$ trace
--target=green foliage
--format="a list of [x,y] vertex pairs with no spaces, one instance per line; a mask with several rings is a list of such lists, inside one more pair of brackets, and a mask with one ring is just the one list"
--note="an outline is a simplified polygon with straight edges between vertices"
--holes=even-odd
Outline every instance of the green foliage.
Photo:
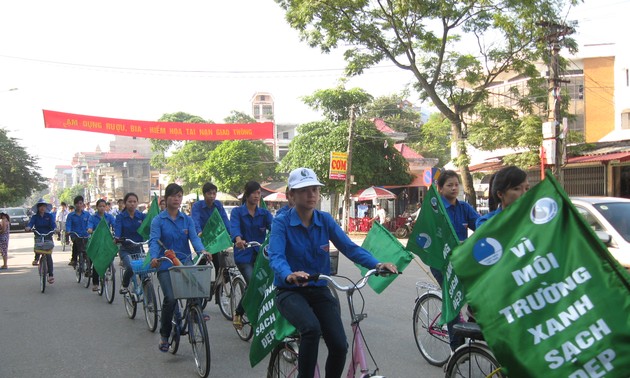
[[406,142],[411,143],[420,141],[421,114],[411,108],[410,104],[406,102],[404,96],[395,94],[394,95],[382,96],[375,99],[366,106],[366,110],[364,116],[369,119],[374,118],[380,118],[384,120],[388,126],[392,127],[395,131],[407,133]]
[[37,171],[39,167],[34,159],[19,143],[17,139],[9,137],[5,129],[0,129],[0,160],[3,164],[0,164],[0,204],[8,206],[14,206],[19,205],[30,195],[35,191],[43,190],[46,186],[44,179]]
[[236,124],[241,123],[255,123],[257,122],[255,118],[254,118],[248,114],[241,112],[233,110],[229,113],[231,114],[225,118],[224,117],[224,122],[227,123],[232,123]]
[[225,141],[218,145],[210,154],[208,158],[201,167],[201,171],[208,173],[206,180],[211,177],[214,183],[220,191],[236,194],[241,193],[246,182],[252,180],[260,182],[269,181],[278,178],[276,171],[276,164],[271,148],[260,141],[254,141],[235,140],[231,141]]
[[[166,154],[171,148],[178,149],[182,146],[182,142],[178,141],[155,139],[151,139],[151,149],[153,153],[150,162],[151,166],[159,170],[166,168],[168,161]],[[183,112],[177,112],[175,113],[166,113],[157,121],[162,122],[170,122],[193,123],[214,123],[211,121],[207,121],[200,117]]]
[[60,202],[65,202],[69,205],[73,205],[74,198],[79,195],[83,196],[85,193],[85,186],[79,184],[69,188],[64,189],[58,196]]
[[311,94],[313,95],[301,97],[305,104],[316,110],[321,110],[326,118],[336,122],[350,118],[350,109],[354,106],[355,117],[362,114],[366,105],[372,101],[373,97],[362,89],[356,88],[346,90],[342,83],[335,88],[319,90]]
[[434,158],[438,159],[438,166],[443,166],[451,160],[451,124],[441,113],[432,113],[427,122],[421,126],[419,136],[415,143],[411,143],[410,146],[420,153],[424,158]]
[[[352,173],[357,183],[353,190],[364,188],[374,185],[406,185],[412,180],[408,172],[408,163],[394,147],[392,142],[379,132],[371,121],[360,118],[355,125],[355,135],[353,144]],[[326,186],[321,190],[325,194],[333,194],[343,192],[344,180],[328,180],[330,153],[334,151],[343,152],[347,151],[348,129],[348,121],[336,122],[325,120],[301,125],[298,129],[298,134],[291,142],[288,153],[280,163],[279,171],[286,172],[299,167],[311,167]]]
[[183,187],[186,192],[199,188],[212,177],[212,173],[202,169],[212,152],[221,142],[199,141],[188,141],[169,157],[167,166],[172,177],[180,179],[184,182]]

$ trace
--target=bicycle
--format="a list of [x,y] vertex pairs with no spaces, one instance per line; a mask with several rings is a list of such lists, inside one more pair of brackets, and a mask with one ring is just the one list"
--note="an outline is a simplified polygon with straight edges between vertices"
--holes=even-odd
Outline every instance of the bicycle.
[[[373,275],[392,274],[387,270],[383,270],[371,269],[358,282],[345,286],[341,285],[335,281],[333,277],[321,274],[312,275],[305,281],[315,281],[321,279],[325,280],[333,285],[335,289],[346,293],[350,314],[353,338],[352,345],[352,355],[349,362],[347,378],[355,377],[358,373],[360,378],[365,378],[369,377],[378,378],[384,378],[384,376],[376,375],[379,369],[372,357],[372,362],[376,365],[371,374],[368,367],[367,356],[372,354],[367,346],[359,323],[367,317],[366,313],[356,313],[353,298],[354,293],[361,290],[367,283],[369,277]],[[267,378],[290,378],[297,377],[298,365],[299,343],[298,336],[285,339],[282,343],[275,347],[272,352],[267,371]],[[319,368],[316,367],[314,378],[320,378]]]
[[[79,249],[78,253],[76,257],[77,261],[76,261],[74,269],[75,269],[76,281],[77,283],[81,283],[82,278],[88,269],[88,261],[86,251],[87,241],[89,236],[82,237],[75,232],[71,231],[70,234],[74,234],[75,236],[74,244],[78,243],[77,248]],[[89,287],[89,279],[87,279],[85,285],[86,288]]]
[[[123,300],[126,312],[130,319],[135,319],[137,308],[137,303],[142,302],[147,325],[150,332],[156,332],[158,321],[158,306],[151,275],[156,269],[143,265],[146,255],[143,250],[143,246],[149,242],[147,241],[139,243],[129,239],[120,239],[120,243],[128,243],[134,246],[139,246],[142,252],[129,255],[132,270],[134,274],[131,279],[128,291],[123,296]],[[120,278],[122,282],[125,271],[124,264],[120,270]]]
[[458,323],[453,326],[453,331],[455,335],[460,335],[468,340],[465,344],[458,347],[448,361],[445,378],[466,377],[481,377],[492,378],[490,377],[504,378],[505,376],[501,371],[501,367],[489,348],[483,341],[484,337],[478,324],[470,322]]
[[[230,300],[230,313],[233,315],[246,292],[247,286],[244,278],[238,269],[235,267],[229,277],[229,287],[231,291]],[[239,328],[235,327],[235,331],[241,340],[246,341],[250,340],[253,335],[253,328],[245,312],[241,315],[242,327]],[[245,249],[252,247],[261,247],[260,243],[256,241],[250,241],[242,248]],[[230,321],[233,318],[230,314]],[[219,297],[219,301],[223,300]],[[224,289],[228,287],[224,287]]]
[[41,293],[45,293],[46,283],[47,283],[49,270],[48,265],[48,259],[46,255],[51,255],[54,247],[54,244],[51,236],[49,239],[45,239],[54,233],[54,230],[49,232],[45,234],[40,234],[37,230],[33,229],[33,231],[36,236],[34,248],[34,252],[41,254],[39,261],[38,267],[40,288]]
[[232,321],[232,314],[235,309],[232,304],[231,298],[234,279],[241,275],[235,264],[232,247],[227,250],[219,252],[219,267],[214,289],[217,303],[222,314],[227,320]]
[[[190,345],[191,344],[196,370],[200,377],[207,377],[210,370],[211,359],[209,338],[205,321],[201,306],[201,299],[210,299],[212,294],[211,289],[211,281],[214,268],[209,257],[204,254],[194,265],[182,266],[173,266],[169,268],[169,273],[176,303],[172,322],[173,326],[169,338],[169,353],[176,354],[179,348],[180,337],[187,334]],[[158,280],[158,301],[161,309],[163,295]],[[173,262],[168,257],[161,257],[157,260]],[[199,265],[203,261],[207,261],[208,265]],[[180,306],[184,309],[183,313],[180,312]],[[183,300],[186,300],[184,305]]]
[[115,267],[113,261],[112,261],[104,273],[104,274],[99,276],[99,288],[98,292],[99,296],[102,296],[104,291],[108,303],[110,304],[113,302],[115,295],[115,280],[116,282]]
[[[417,346],[420,352],[427,362],[435,366],[443,366],[448,360],[451,354],[448,332],[446,324],[440,325],[439,323],[442,312],[442,294],[439,286],[426,282],[416,282],[417,297],[414,305],[412,322],[414,338]],[[424,293],[420,294],[422,290]]]

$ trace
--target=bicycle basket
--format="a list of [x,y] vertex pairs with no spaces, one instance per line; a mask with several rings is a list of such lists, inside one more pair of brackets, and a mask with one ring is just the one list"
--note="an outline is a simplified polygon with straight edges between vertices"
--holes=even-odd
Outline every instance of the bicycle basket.
[[145,265],[144,261],[146,257],[146,253],[140,253],[134,254],[129,255],[130,259],[131,267],[135,274],[144,274],[151,273],[156,271],[156,269],[151,267],[149,263]]
[[227,268],[236,266],[234,258],[234,253],[231,247],[230,249],[223,251],[219,252],[219,266]]
[[35,245],[34,246],[35,250],[41,251],[48,251],[53,249],[54,247],[54,242],[51,240],[42,240],[40,239],[35,241]]
[[333,249],[329,251],[330,264],[331,268],[331,275],[336,275],[338,271],[339,257],[339,251],[334,249]]
[[169,268],[171,283],[173,290],[174,298],[178,299],[199,298],[211,298],[211,282],[213,278],[214,268],[212,265],[197,265],[195,266],[174,266]]

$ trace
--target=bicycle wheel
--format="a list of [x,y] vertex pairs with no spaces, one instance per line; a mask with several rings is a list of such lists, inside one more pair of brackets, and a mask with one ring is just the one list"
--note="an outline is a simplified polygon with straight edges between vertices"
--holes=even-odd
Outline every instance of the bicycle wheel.
[[222,314],[227,320],[232,321],[232,315],[231,306],[230,302],[232,294],[232,286],[229,280],[223,282],[218,282],[217,292],[217,296],[219,303],[219,308]]
[[88,259],[84,257],[83,259],[83,263],[85,275],[84,279],[85,277],[84,287],[87,288],[89,287],[92,281],[91,276],[92,278],[92,267],[91,262],[87,260]]
[[[137,304],[134,293],[136,292],[136,284],[134,279],[129,285],[129,289],[127,293],[123,294],[123,300],[125,309],[127,314],[130,319],[134,319],[136,315],[137,309]],[[124,272],[124,268],[120,270]]]
[[435,366],[441,366],[445,364],[449,358],[451,351],[449,343],[449,339],[446,325],[439,326],[439,320],[441,315],[442,301],[440,297],[433,293],[425,293],[417,300],[414,308],[412,321],[415,341],[418,348],[423,357],[431,364]]
[[84,272],[83,267],[84,269],[84,264],[83,257],[82,259],[80,252],[78,257],[77,255],[77,261],[75,261],[75,267],[76,283],[80,283],[83,277]]
[[[244,280],[240,276],[233,279],[232,283],[232,299],[231,297],[232,310],[235,311],[238,305],[245,293],[246,287]],[[241,329],[235,329],[240,339],[244,341],[248,341],[253,335],[253,330],[251,324],[248,319],[246,314],[242,314],[242,319],[243,325]]]
[[40,289],[41,293],[44,293],[45,291],[47,280],[48,270],[47,263],[47,259],[46,257],[43,253],[40,257],[39,261]]
[[290,342],[283,342],[274,348],[271,354],[267,371],[267,378],[278,378],[297,377],[298,355],[295,349]]
[[103,281],[105,291],[105,295],[107,300],[110,305],[113,301],[115,296],[115,281],[116,281],[114,264],[112,262],[107,269],[104,274]]
[[501,367],[488,348],[481,344],[472,343],[458,348],[448,362],[446,370],[445,378],[464,377],[482,377],[501,378],[505,377],[501,371]]
[[176,354],[178,350],[181,336],[182,323],[181,316],[179,310],[179,306],[176,302],[172,323],[172,327],[171,334],[169,338],[169,353]]
[[202,310],[196,305],[190,307],[190,311],[188,325],[188,332],[189,342],[191,343],[192,351],[195,362],[197,372],[200,377],[207,377],[210,371],[211,359],[209,339],[205,319],[204,321]]
[[147,279],[142,282],[143,292],[143,299],[145,318],[149,331],[154,333],[157,328],[158,320],[158,307],[154,290],[151,280]]

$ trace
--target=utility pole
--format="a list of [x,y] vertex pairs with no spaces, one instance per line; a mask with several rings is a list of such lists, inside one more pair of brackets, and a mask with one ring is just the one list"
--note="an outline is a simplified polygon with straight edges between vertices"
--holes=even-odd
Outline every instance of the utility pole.
[[348,233],[349,214],[350,208],[350,188],[352,181],[351,169],[352,165],[352,154],[354,134],[355,113],[354,109],[354,105],[350,106],[349,133],[348,139],[347,158],[347,163],[346,176],[344,188],[344,200],[343,223],[343,229],[345,233]]
[[563,124],[561,121],[561,108],[560,83],[568,83],[568,81],[560,79],[560,71],[559,54],[561,47],[561,43],[564,37],[573,33],[574,29],[566,25],[545,21],[537,23],[537,25],[546,28],[546,41],[549,45],[551,54],[548,68],[549,72],[548,85],[548,107],[547,126],[552,132],[550,136],[543,131],[543,139],[552,140],[556,143],[551,144],[555,159],[552,172],[562,186],[564,182],[562,168],[564,164],[564,152],[566,140]]

